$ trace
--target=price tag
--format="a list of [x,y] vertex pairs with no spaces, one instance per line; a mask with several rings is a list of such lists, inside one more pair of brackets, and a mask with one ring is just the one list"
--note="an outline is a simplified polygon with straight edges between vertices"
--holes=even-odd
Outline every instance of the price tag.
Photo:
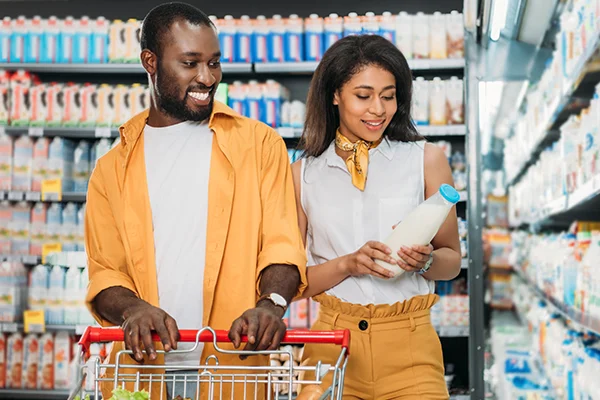
[[27,256],[23,256],[22,261],[24,264],[29,265],[34,265],[38,263],[38,257],[33,255],[25,255]]
[[2,200],[6,199],[7,195],[7,192],[5,191],[0,191],[0,199]]
[[35,202],[37,202],[41,200],[41,193],[39,192],[26,192],[25,195],[25,200]]
[[44,128],[42,127],[36,127],[30,126],[28,132],[29,136],[34,137],[42,137],[44,132]]
[[10,191],[12,192],[8,192],[8,200],[13,201],[22,201],[24,197],[24,192],[20,191]]
[[3,323],[1,326],[2,333],[3,332],[10,333],[14,333],[18,331],[18,325],[15,323]]
[[47,256],[53,253],[57,253],[62,251],[62,244],[60,243],[47,243],[42,245],[42,264],[46,264],[47,260]]
[[290,127],[282,127],[278,128],[278,132],[282,138],[293,138],[294,136],[294,129]]
[[62,179],[50,179],[48,180],[43,180],[42,184],[41,201],[62,201]]
[[110,138],[112,135],[112,131],[110,127],[96,127],[95,130],[95,137],[100,138]]
[[0,125],[0,135],[5,135],[6,133],[6,129],[4,125]]
[[25,333],[45,333],[45,315],[44,310],[28,310],[24,312],[24,329]]

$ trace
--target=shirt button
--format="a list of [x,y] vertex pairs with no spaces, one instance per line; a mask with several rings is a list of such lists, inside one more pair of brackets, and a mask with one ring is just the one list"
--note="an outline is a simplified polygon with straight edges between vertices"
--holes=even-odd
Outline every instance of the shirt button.
[[369,325],[367,321],[365,320],[361,320],[358,325],[359,329],[363,331],[367,330]]

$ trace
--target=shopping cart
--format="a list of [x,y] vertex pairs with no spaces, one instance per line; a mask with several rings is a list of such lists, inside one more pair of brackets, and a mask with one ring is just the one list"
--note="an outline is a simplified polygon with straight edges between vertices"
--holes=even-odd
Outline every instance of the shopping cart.
[[[281,345],[328,344],[340,346],[340,353],[335,365],[324,364],[319,361],[314,365],[303,365],[295,366],[294,355],[292,350],[258,351],[230,350],[219,347],[219,343],[230,343],[227,331],[215,330],[208,327],[198,330],[180,330],[180,342],[193,343],[193,348],[184,350],[173,350],[168,354],[194,352],[202,342],[213,344],[216,353],[206,358],[205,363],[185,369],[199,370],[197,374],[157,373],[149,372],[158,368],[164,370],[164,365],[146,365],[137,363],[129,356],[133,353],[127,349],[116,353],[115,364],[102,363],[98,357],[91,362],[86,357],[92,343],[123,342],[124,334],[121,329],[88,327],[82,336],[79,344],[82,350],[79,355],[81,368],[77,386],[72,392],[68,400],[84,399],[86,394],[97,400],[101,398],[101,385],[109,384],[113,389],[124,389],[127,385],[136,391],[145,386],[150,399],[175,399],[175,397],[167,397],[166,385],[184,385],[183,399],[237,399],[241,398],[257,400],[263,394],[266,399],[276,399],[292,398],[293,389],[300,386],[314,393],[323,393],[318,396],[309,398],[330,399],[342,399],[345,372],[349,351],[350,334],[348,330],[324,331],[288,330]],[[219,354],[226,355],[284,355],[291,361],[281,366],[260,366],[226,365],[219,363]],[[189,393],[185,391],[189,383],[196,384],[195,393]],[[330,386],[324,390],[319,388],[326,376]],[[290,396],[280,396],[280,390],[285,387]],[[160,387],[160,393],[152,393],[153,387]],[[159,337],[154,333],[153,338],[155,342],[160,342]],[[246,342],[247,338],[243,337],[241,342]],[[156,352],[164,355],[164,350]]]

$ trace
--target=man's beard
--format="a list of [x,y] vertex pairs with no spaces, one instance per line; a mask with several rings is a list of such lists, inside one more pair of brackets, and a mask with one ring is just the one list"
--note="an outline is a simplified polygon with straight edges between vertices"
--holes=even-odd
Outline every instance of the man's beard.
[[[214,100],[211,93],[210,101],[208,105],[200,107],[193,111],[186,103],[188,95],[187,92],[183,99],[179,99],[179,93],[178,89],[175,85],[176,79],[169,76],[164,70],[159,61],[157,69],[157,77],[156,82],[157,92],[157,106],[170,116],[181,121],[190,121],[201,122],[207,120],[210,116],[212,112]],[[210,88],[203,86],[194,89],[209,90]]]

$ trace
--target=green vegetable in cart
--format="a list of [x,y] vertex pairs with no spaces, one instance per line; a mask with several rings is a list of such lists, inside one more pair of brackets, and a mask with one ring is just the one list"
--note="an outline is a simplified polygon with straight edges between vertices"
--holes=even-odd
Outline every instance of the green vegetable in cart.
[[[91,400],[90,397],[89,393],[88,395],[87,393],[83,400]],[[81,398],[78,394],[74,399],[75,400],[81,400]]]
[[132,393],[125,389],[118,388],[112,391],[112,397],[108,400],[149,400],[149,394],[145,390],[139,391]]

